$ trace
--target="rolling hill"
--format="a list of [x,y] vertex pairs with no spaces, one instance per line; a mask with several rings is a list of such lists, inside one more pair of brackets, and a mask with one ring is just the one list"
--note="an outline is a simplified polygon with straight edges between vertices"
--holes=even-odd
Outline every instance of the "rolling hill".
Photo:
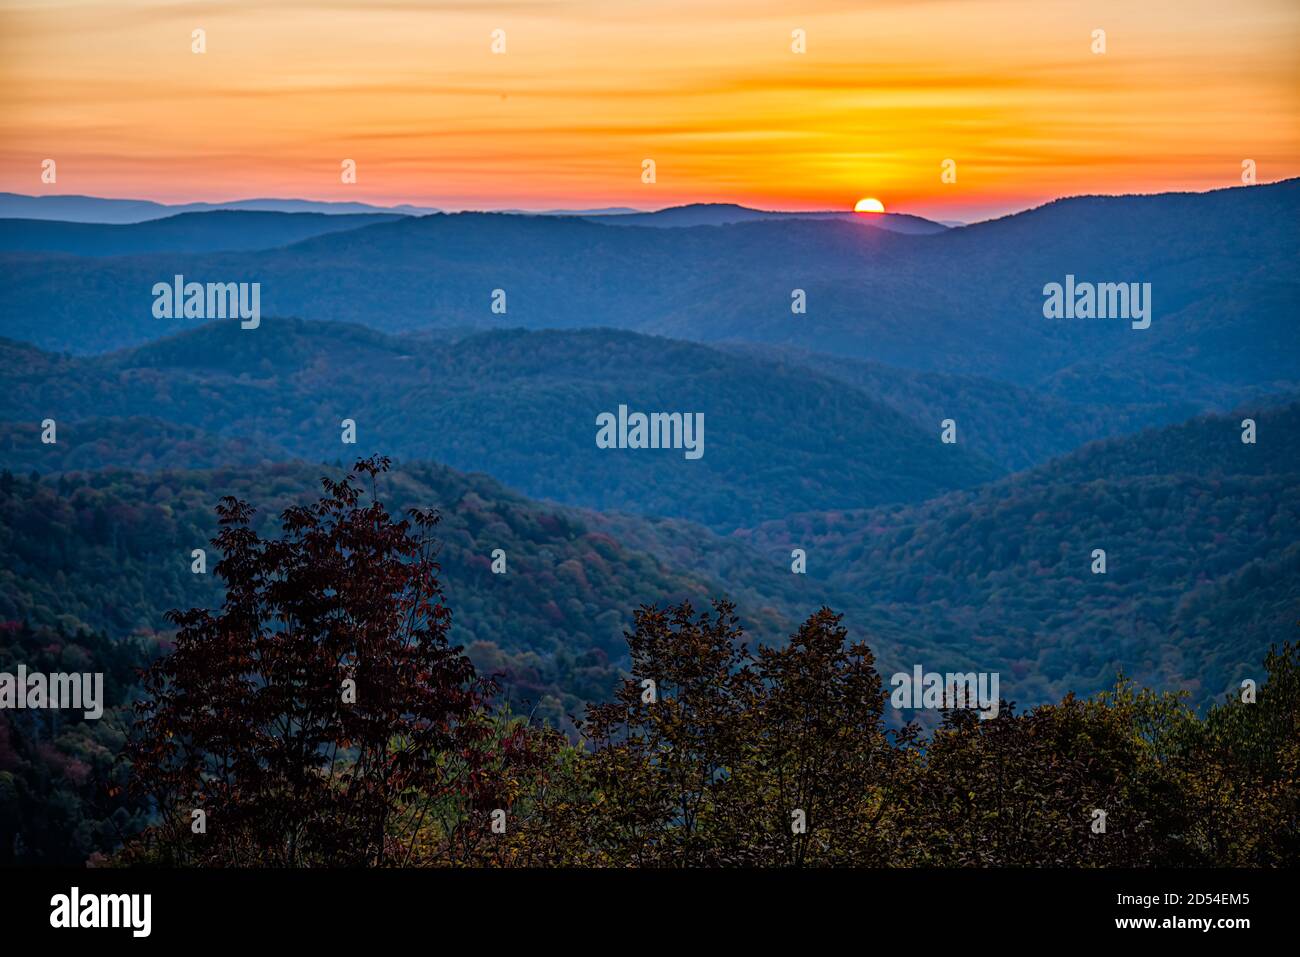
[[[723,530],[801,511],[919,500],[949,489],[971,486],[1001,474],[996,466],[961,446],[940,443],[938,422],[924,430],[891,407],[816,373],[720,352],[700,345],[613,331],[494,331],[452,341],[409,342],[353,326],[293,320],[267,320],[255,331],[220,322],[132,350],[93,358],[59,357],[12,342],[0,350],[0,378],[7,384],[0,419],[31,426],[48,417],[69,423],[116,417],[152,417],[314,461],[336,461],[370,449],[407,460],[430,459],[461,469],[483,471],[530,496],[593,508],[687,518]],[[682,449],[598,449],[596,417],[624,405],[631,410],[704,413],[704,455],[690,460]],[[9,460],[25,467],[39,453],[34,432],[14,429]],[[357,423],[357,445],[341,444],[343,419]],[[83,426],[88,441],[107,441]]]
[[1049,389],[1020,386],[983,376],[919,371],[793,348],[739,343],[722,345],[729,351],[823,374],[888,403],[925,429],[950,416],[960,425],[961,439],[967,447],[1012,472],[1036,466],[1098,439],[1129,434],[1148,427],[1179,423],[1203,412],[1225,409],[1246,401],[1272,403],[1286,400],[1266,388],[1206,385],[1194,396],[1163,401],[1160,393],[1145,400],[1132,396],[1092,401],[1076,400],[1055,395]]
[[[1202,417],[1184,424],[1093,444],[1030,471],[969,491],[955,492],[918,505],[799,515],[735,535],[775,561],[795,547],[807,549],[809,574],[837,593],[852,595],[905,631],[948,647],[949,653],[976,670],[1008,670],[1002,686],[1020,700],[1038,700],[1050,689],[1097,690],[1120,668],[1137,679],[1188,690],[1197,701],[1224,693],[1272,643],[1293,639],[1300,589],[1300,454],[1293,439],[1300,429],[1300,403],[1256,413],[1260,439],[1254,446],[1241,443],[1240,415]],[[1106,572],[1093,574],[1094,549],[1106,550]]]

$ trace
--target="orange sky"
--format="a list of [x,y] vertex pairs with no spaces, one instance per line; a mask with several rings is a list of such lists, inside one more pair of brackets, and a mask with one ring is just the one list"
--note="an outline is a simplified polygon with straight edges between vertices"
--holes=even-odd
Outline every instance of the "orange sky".
[[[968,219],[1028,206],[1062,195],[1238,186],[1242,159],[1255,159],[1260,182],[1300,175],[1300,8],[1296,0],[854,0],[601,0],[425,0],[229,0],[223,3],[0,1],[0,189],[28,194],[73,193],[177,201],[276,196],[474,208],[631,206],[652,208],[692,201],[731,201],[772,208],[849,208],[861,196],[878,196],[890,210]],[[41,160],[57,160],[57,184],[40,183]],[[340,183],[341,160],[358,163],[358,183]],[[207,53],[191,53],[191,30],[207,32]],[[1091,31],[1105,29],[1107,53],[1091,53]],[[641,184],[641,162],[657,163],[657,183]],[[943,159],[956,162],[957,183],[940,182]],[[794,29],[806,30],[807,53],[790,51]],[[505,30],[506,53],[491,52],[491,31]]]

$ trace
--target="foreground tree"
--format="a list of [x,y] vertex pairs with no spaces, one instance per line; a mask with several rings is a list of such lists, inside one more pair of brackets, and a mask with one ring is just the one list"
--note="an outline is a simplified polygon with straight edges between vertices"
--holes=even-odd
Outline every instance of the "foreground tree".
[[579,764],[586,801],[570,799],[565,805],[571,824],[558,830],[569,840],[580,834],[600,863],[661,866],[769,866],[888,863],[897,834],[898,780],[906,756],[889,743],[882,720],[884,694],[868,647],[849,641],[839,618],[826,608],[810,617],[785,646],[749,652],[731,604],[717,601],[711,613],[697,615],[688,603],[669,609],[641,608],[628,639],[633,672],[610,703],[592,707],[582,728],[593,749]]
[[897,855],[896,846],[902,834],[901,810],[910,744],[918,730],[910,725],[891,737],[885,730],[883,711],[886,696],[870,650],[865,643],[851,642],[839,616],[824,608],[810,617],[784,647],[759,647],[756,670],[761,690],[755,744],[763,818],[769,839],[762,862],[779,866],[888,865]]
[[1174,763],[1195,818],[1183,839],[1197,859],[1221,866],[1250,867],[1294,866],[1300,859],[1300,644],[1290,642],[1270,649],[1263,664],[1267,679],[1258,685],[1256,701],[1245,700],[1242,693],[1230,695],[1187,730],[1186,743]]
[[[221,528],[213,542],[223,556],[214,569],[227,585],[224,607],[215,614],[203,609],[171,613],[178,630],[174,651],[150,668],[143,679],[149,697],[138,706],[138,727],[127,752],[136,787],[156,800],[162,821],[135,851],[174,862],[227,865],[373,865],[409,861],[415,837],[434,811],[481,806],[492,786],[486,743],[495,735],[482,705],[490,689],[461,652],[448,644],[449,613],[441,599],[430,534],[438,516],[413,509],[408,520],[394,521],[373,494],[378,475],[388,469],[388,459],[367,459],[340,481],[322,480],[324,494],[317,503],[285,510],[279,539],[263,539],[251,526],[253,507],[227,497],[218,508]],[[364,502],[359,476],[371,482],[371,500]]]

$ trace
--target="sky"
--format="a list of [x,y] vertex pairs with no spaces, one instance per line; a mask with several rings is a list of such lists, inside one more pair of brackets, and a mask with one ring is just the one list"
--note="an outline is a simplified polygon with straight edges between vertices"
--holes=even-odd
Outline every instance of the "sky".
[[[771,209],[850,209],[861,197],[877,197],[889,210],[963,221],[999,215],[1068,195],[1198,190],[1240,185],[1243,160],[1254,160],[1260,183],[1300,175],[1300,4],[1294,0],[788,0],[482,0],[268,0],[213,3],[0,1],[0,190],[29,194],[84,194],[176,202],[272,196],[434,206],[447,209],[660,207],[691,202],[734,202]],[[56,160],[56,183],[40,180],[45,159]],[[342,162],[356,162],[356,183],[341,182]],[[205,30],[206,53],[192,52],[194,29]],[[1105,30],[1105,53],[1093,52],[1095,30]],[[654,183],[642,182],[646,159],[654,160]],[[496,30],[504,31],[504,53],[492,50]]]

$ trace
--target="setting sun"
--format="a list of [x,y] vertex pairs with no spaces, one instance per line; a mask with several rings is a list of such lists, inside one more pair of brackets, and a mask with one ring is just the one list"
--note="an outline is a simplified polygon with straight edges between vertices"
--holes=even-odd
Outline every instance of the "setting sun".
[[853,211],[863,213],[882,213],[885,211],[883,203],[879,200],[874,198],[863,198],[857,202]]

